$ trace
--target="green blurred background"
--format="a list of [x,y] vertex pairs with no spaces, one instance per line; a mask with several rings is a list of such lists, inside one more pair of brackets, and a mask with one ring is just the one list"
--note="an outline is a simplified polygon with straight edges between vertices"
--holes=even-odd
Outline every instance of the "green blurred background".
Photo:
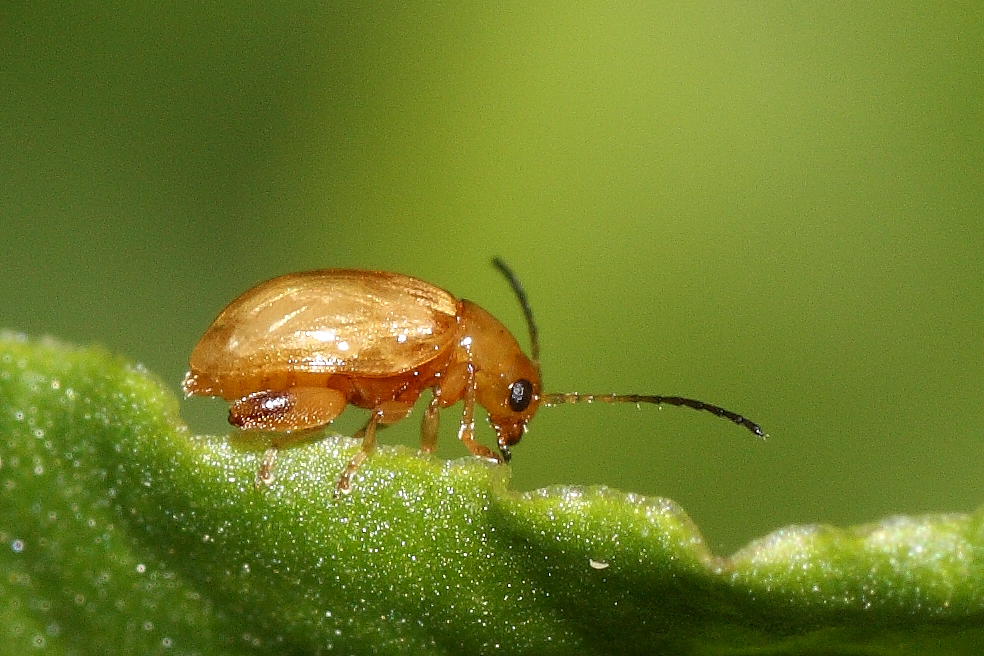
[[[215,314],[233,297],[263,279],[290,271],[339,265],[409,272],[483,304],[526,341],[521,312],[489,258],[504,256],[523,278],[540,322],[545,378],[551,391],[619,391],[689,395],[745,412],[773,436],[764,444],[728,423],[684,409],[584,406],[544,410],[513,455],[514,487],[600,483],[678,500],[695,518],[718,553],[786,523],[856,523],[899,512],[972,509],[982,502],[984,427],[984,306],[982,5],[974,3],[517,3],[510,6],[280,3],[215,5],[79,2],[55,8],[9,1],[0,10],[0,225],[0,326],[84,344],[97,343],[143,363],[177,391],[189,351]],[[181,406],[194,430],[225,431],[225,403],[197,398]],[[453,438],[457,412],[447,411],[440,454],[451,458],[466,454]],[[387,443],[416,444],[417,418],[384,433]],[[350,433],[365,417],[353,410],[337,426]]]

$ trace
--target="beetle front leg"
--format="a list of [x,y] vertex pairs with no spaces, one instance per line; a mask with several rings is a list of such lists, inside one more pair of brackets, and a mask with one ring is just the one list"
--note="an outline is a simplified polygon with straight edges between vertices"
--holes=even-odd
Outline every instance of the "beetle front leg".
[[501,462],[501,458],[487,447],[474,439],[475,426],[474,413],[476,398],[476,383],[474,365],[468,363],[468,381],[465,391],[463,413],[458,435],[459,439],[469,450],[473,455],[495,462]]

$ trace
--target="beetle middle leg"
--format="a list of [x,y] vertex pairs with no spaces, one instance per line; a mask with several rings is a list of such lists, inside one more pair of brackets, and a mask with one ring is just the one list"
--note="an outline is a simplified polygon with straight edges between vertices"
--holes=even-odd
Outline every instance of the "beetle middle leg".
[[377,430],[406,417],[412,409],[412,405],[396,401],[384,403],[374,408],[366,425],[356,433],[356,437],[361,437],[362,441],[361,449],[353,456],[342,473],[336,486],[336,495],[351,493],[351,478],[374,451],[376,446],[376,434]]
[[421,451],[428,454],[433,453],[436,449],[438,437],[439,422],[441,405],[441,397],[440,388],[435,388],[433,397],[428,404],[422,417],[421,430]]

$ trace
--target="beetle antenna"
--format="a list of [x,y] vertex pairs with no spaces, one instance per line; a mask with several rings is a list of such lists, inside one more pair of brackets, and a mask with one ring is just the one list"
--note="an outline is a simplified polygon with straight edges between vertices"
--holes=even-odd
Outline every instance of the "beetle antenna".
[[563,393],[545,394],[541,396],[541,405],[552,406],[568,404],[600,402],[611,403],[648,403],[660,405],[665,404],[688,407],[692,409],[706,411],[744,427],[757,436],[765,439],[767,435],[758,424],[739,414],[721,407],[693,399],[675,396],[619,394],[585,394],[575,392],[571,393]]
[[497,256],[492,259],[492,263],[506,278],[510,284],[520,303],[525,316],[528,327],[531,344],[531,353],[532,359],[539,364],[539,354],[540,348],[538,336],[538,330],[534,320],[533,313],[524,289],[518,278],[509,266],[500,258]]

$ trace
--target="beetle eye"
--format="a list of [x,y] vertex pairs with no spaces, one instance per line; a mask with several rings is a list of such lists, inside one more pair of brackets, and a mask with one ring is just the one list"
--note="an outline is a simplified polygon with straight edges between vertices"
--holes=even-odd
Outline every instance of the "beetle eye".
[[529,380],[523,379],[519,379],[511,384],[509,388],[510,390],[509,404],[511,409],[516,412],[523,412],[529,405],[533,396],[533,385]]

